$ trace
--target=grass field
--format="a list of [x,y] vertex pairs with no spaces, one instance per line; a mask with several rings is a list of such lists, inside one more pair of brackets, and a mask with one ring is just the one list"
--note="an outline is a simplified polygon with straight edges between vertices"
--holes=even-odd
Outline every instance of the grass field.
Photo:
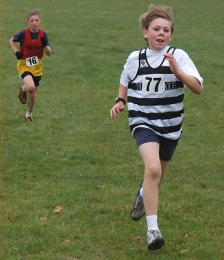
[[[175,30],[172,46],[184,49],[194,61],[204,79],[204,91],[200,97],[187,92],[185,99],[185,109],[184,132],[160,191],[159,225],[167,245],[162,249],[152,253],[147,250],[146,235],[146,224],[144,218],[137,223],[131,221],[129,213],[143,173],[143,166],[134,141],[129,131],[126,110],[113,121],[108,115],[117,93],[120,75],[124,62],[131,51],[144,47],[137,18],[145,11],[150,2],[143,0],[113,0],[39,1],[33,4],[26,1],[1,0],[1,34],[0,43],[1,65],[0,140],[1,144],[0,157],[0,193],[1,199],[0,226],[1,244],[0,259],[7,260],[27,259],[31,260],[48,259],[68,260],[77,259],[163,259],[176,260],[183,259],[224,260],[223,242],[224,238],[224,169],[223,152],[224,148],[223,69],[224,65],[223,42],[223,20],[224,0],[207,1],[175,0],[154,1],[153,4],[164,4],[173,6],[175,18]],[[10,48],[8,41],[11,36],[25,26],[25,15],[28,9],[39,8],[43,17],[42,27],[49,33],[52,57],[45,57],[45,69],[41,87],[38,93],[33,122],[25,122],[24,117],[26,108],[18,101],[18,89],[20,81],[16,69],[16,60]],[[63,208],[55,213],[58,206]]]

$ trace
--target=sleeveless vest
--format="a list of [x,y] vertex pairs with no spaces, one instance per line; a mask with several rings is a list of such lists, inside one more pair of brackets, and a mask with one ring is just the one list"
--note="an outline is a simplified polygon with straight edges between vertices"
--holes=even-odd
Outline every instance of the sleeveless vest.
[[[179,139],[182,129],[182,123],[184,111],[183,107],[184,91],[184,85],[172,72],[169,65],[165,65],[165,56],[159,67],[153,68],[149,65],[146,54],[147,48],[140,50],[139,55],[139,64],[136,76],[128,83],[127,100],[129,115],[129,123],[130,129],[133,134],[136,129],[142,127],[151,129],[157,134],[168,139]],[[176,48],[170,47],[167,52],[174,53],[175,49]]]
[[41,42],[41,38],[43,35],[43,30],[39,30],[39,34],[37,39],[36,40],[32,40],[30,36],[30,31],[27,27],[27,29],[25,29],[25,37],[24,42],[21,47],[21,51],[23,54],[23,59],[35,56],[37,56],[40,60],[43,56],[43,47]]

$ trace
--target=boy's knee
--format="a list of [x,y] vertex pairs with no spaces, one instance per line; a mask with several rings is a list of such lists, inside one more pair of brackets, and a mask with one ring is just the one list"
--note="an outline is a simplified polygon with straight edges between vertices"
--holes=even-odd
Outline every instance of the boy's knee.
[[36,91],[35,86],[34,85],[30,85],[29,87],[28,85],[28,90],[29,94],[30,94],[34,95]]
[[152,164],[148,166],[145,169],[145,178],[151,180],[157,180],[161,178],[161,166],[158,164]]

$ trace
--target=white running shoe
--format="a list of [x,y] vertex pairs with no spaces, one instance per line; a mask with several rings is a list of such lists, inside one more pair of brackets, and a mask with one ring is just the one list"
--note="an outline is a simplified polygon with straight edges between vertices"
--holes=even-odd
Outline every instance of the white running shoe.
[[159,249],[165,245],[165,242],[161,235],[161,233],[158,229],[156,230],[152,230],[148,231],[147,235],[148,237],[147,242],[148,240],[148,248],[150,251]]

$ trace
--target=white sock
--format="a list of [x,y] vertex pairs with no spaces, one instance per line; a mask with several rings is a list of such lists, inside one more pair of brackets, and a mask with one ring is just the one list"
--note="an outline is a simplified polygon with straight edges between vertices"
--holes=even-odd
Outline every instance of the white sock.
[[141,187],[140,192],[140,196],[143,197],[143,187]]
[[147,225],[148,229],[148,231],[150,230],[154,230],[159,229],[158,226],[157,219],[157,215],[149,215],[151,216],[146,216]]
[[22,88],[23,91],[28,91],[26,89],[26,85],[23,85]]
[[32,116],[32,112],[31,112],[27,110],[26,115],[26,117],[31,117]]

